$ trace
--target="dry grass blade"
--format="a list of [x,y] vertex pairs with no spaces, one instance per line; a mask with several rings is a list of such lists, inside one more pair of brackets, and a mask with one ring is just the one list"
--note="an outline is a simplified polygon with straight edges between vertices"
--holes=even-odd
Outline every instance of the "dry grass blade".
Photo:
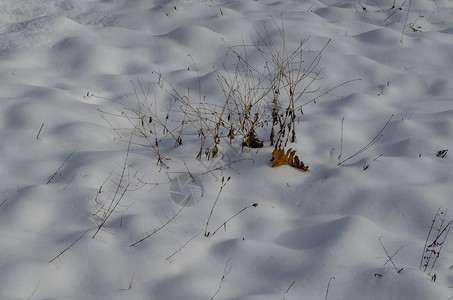
[[304,164],[295,153],[297,152],[291,148],[290,148],[285,152],[284,148],[278,148],[273,151],[271,160],[273,163],[272,167],[276,167],[284,165],[288,165],[303,170],[301,171],[307,172],[309,167]]

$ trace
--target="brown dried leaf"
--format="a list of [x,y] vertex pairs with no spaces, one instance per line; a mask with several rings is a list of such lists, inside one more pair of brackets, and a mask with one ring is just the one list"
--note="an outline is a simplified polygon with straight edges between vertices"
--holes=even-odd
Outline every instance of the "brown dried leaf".
[[279,148],[273,151],[271,160],[273,163],[272,167],[276,167],[284,165],[289,165],[296,168],[303,170],[304,172],[308,171],[308,166],[305,166],[303,162],[301,161],[297,155],[295,155],[296,151],[291,148],[289,148],[285,154],[285,149]]
[[243,147],[254,148],[262,148],[264,144],[263,143],[256,135],[255,132],[250,132],[248,135],[246,140],[242,142],[244,143],[242,145]]

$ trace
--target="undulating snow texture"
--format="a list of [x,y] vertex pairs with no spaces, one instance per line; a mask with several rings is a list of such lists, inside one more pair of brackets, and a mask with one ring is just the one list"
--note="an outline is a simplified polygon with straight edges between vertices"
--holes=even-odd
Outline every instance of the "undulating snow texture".
[[[240,0],[3,0],[0,4],[0,294],[1,299],[369,299],[446,300],[453,296],[453,239],[448,238],[453,200],[453,131],[453,0]],[[281,146],[294,149],[297,155],[309,168],[308,173],[288,165],[272,168],[270,137],[276,88],[269,83],[272,56],[286,66],[282,80],[311,70],[298,87],[294,124],[285,122],[286,134],[295,126],[296,140]],[[233,104],[238,94],[251,101],[249,117],[241,127],[239,111],[248,111]],[[243,145],[252,124],[263,148],[250,148]],[[284,108],[291,94],[287,85],[277,94]],[[229,125],[234,125],[235,135],[227,137]]]

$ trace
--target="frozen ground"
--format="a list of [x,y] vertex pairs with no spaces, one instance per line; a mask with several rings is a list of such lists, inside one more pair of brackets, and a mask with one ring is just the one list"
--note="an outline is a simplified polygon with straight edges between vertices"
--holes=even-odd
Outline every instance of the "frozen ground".
[[[453,295],[453,241],[447,237],[451,218],[453,168],[451,153],[442,150],[453,149],[453,0],[306,0],[244,0],[238,1],[204,0],[5,0],[0,2],[0,175],[0,299],[405,299],[409,300],[450,299]],[[288,144],[310,169],[306,173],[289,166],[272,168],[268,126],[256,130],[265,147],[258,149],[241,149],[242,138],[222,139],[217,156],[196,158],[200,145],[196,126],[180,127],[188,108],[180,101],[189,99],[195,110],[208,103],[215,112],[226,98],[217,81],[217,73],[234,76],[237,53],[264,73],[258,46],[271,39],[281,50],[282,39],[273,20],[285,31],[285,42],[289,53],[303,39],[303,69],[323,50],[314,87],[320,89],[297,100],[300,105],[333,88],[337,88],[303,107],[304,114],[297,113],[297,141]],[[127,129],[141,123],[151,124],[147,140],[140,134]],[[133,110],[146,109],[145,103],[155,119],[135,120]],[[164,122],[172,134],[181,134],[182,145],[175,147],[175,141],[157,120]],[[269,114],[271,99],[266,97],[259,108],[262,115]],[[195,197],[185,207],[175,204],[187,193]],[[441,252],[421,263],[423,250]],[[191,178],[188,172],[196,179],[195,187],[176,181]],[[157,163],[155,138],[164,161]],[[202,150],[212,149],[212,139],[208,139]],[[370,147],[337,165],[370,143]],[[177,101],[167,92],[180,93]]]

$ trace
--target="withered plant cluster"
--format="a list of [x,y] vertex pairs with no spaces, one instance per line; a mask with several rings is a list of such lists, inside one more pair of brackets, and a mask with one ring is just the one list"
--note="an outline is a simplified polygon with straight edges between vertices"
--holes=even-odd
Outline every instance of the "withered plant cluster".
[[[303,106],[316,100],[338,87],[349,82],[345,82],[325,91],[321,91],[322,70],[319,66],[322,54],[331,40],[328,40],[320,50],[314,51],[307,50],[307,39],[303,39],[293,47],[288,47],[283,22],[279,23],[273,18],[273,26],[278,37],[277,42],[272,37],[269,29],[265,27],[261,33],[257,31],[257,41],[249,45],[244,42],[240,45],[228,48],[227,55],[234,55],[235,61],[215,69],[217,80],[222,97],[218,99],[210,99],[202,96],[201,80],[196,63],[192,60],[198,75],[198,93],[193,93],[189,87],[186,91],[181,91],[160,72],[155,72],[156,81],[154,86],[149,83],[146,87],[139,81],[132,83],[137,101],[136,105],[127,105],[117,100],[110,100],[122,105],[122,113],[102,112],[106,115],[126,120],[123,128],[108,120],[120,139],[125,140],[122,136],[124,130],[132,131],[143,139],[138,141],[134,140],[131,144],[140,144],[153,152],[159,164],[164,165],[167,158],[162,150],[161,144],[179,146],[189,140],[197,139],[199,143],[198,151],[193,155],[200,159],[203,155],[208,159],[220,154],[222,141],[231,143],[241,148],[262,148],[266,142],[275,149],[284,148],[289,143],[296,142],[296,122],[303,113]],[[162,106],[162,101],[152,100],[150,94],[155,88],[165,92],[169,100]],[[253,52],[253,62],[248,55]]]
[[[243,145],[252,148],[263,147],[262,139],[267,140],[274,149],[286,147],[287,143],[296,141],[296,124],[298,116],[303,115],[302,106],[315,101],[332,90],[321,92],[321,74],[323,69],[319,67],[322,53],[330,42],[329,39],[314,57],[308,58],[305,53],[309,51],[306,45],[308,38],[302,40],[294,47],[288,46],[283,23],[279,24],[273,18],[273,24],[278,32],[278,43],[273,40],[266,26],[263,33],[257,32],[258,40],[252,45],[243,44],[229,49],[228,53],[233,53],[237,58],[233,71],[224,65],[222,69],[217,71],[217,78],[225,99],[225,104],[228,109],[227,128],[230,136],[240,136]],[[258,52],[261,59],[253,63],[249,57],[249,52]],[[258,128],[263,128],[262,133],[268,135],[259,138],[256,132]]]

